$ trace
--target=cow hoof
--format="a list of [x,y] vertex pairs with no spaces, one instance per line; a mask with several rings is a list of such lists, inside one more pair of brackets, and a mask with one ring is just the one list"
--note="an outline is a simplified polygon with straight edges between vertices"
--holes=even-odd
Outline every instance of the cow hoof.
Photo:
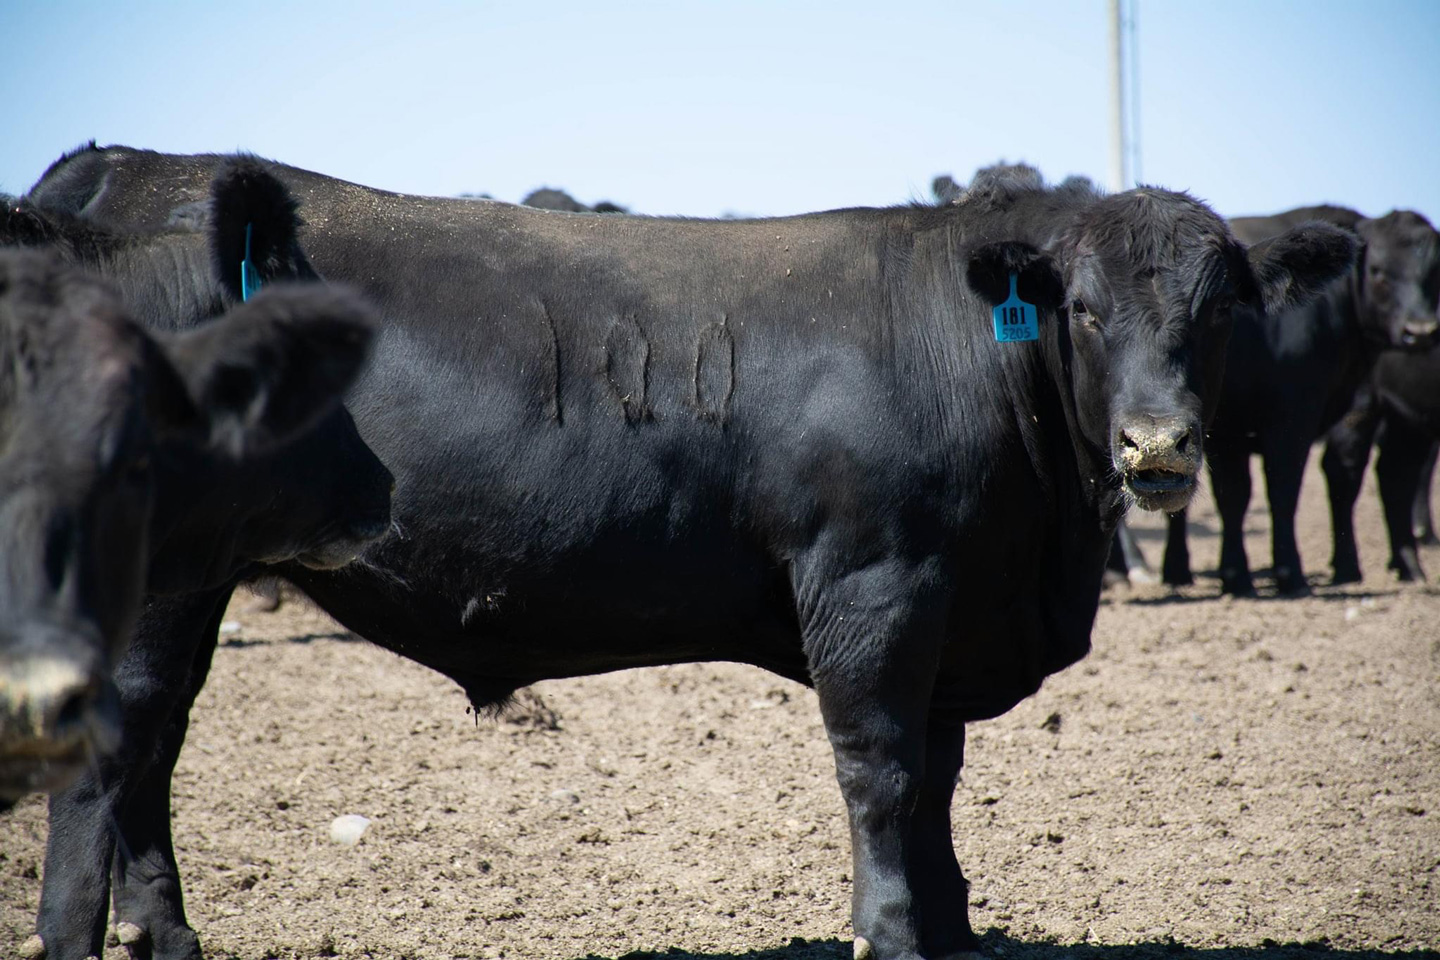
[[1245,578],[1222,578],[1222,593],[1238,597],[1253,597],[1255,593],[1253,582],[1246,576]]
[[1277,589],[1280,594],[1287,596],[1303,596],[1311,594],[1310,588],[1303,574],[1297,574],[1287,570],[1277,571],[1276,580]]
[[38,934],[32,936],[23,942],[19,949],[19,956],[24,960],[42,960],[46,955],[46,948],[43,940]]
[[1133,567],[1128,571],[1127,576],[1128,582],[1132,585],[1150,585],[1158,583],[1159,579],[1153,571],[1145,567]]
[[1330,581],[1332,586],[1337,586],[1341,585],[1361,582],[1363,579],[1359,568],[1336,568]]
[[853,950],[853,956],[854,960],[874,960],[874,950],[872,944],[865,938],[857,936],[854,941]]
[[1188,586],[1193,585],[1194,579],[1190,570],[1187,568],[1183,570],[1166,570],[1163,574],[1163,582],[1170,586]]
[[147,939],[146,931],[134,923],[123,921],[118,923],[115,928],[115,934],[119,944],[129,949],[138,946]]

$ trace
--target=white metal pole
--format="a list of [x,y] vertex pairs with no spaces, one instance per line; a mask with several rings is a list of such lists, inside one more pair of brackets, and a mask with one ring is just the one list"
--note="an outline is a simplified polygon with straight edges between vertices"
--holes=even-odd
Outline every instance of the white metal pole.
[[1124,93],[1124,78],[1122,66],[1121,0],[1108,0],[1110,45],[1111,136],[1110,165],[1110,186],[1113,191],[1122,191],[1129,186],[1126,179]]

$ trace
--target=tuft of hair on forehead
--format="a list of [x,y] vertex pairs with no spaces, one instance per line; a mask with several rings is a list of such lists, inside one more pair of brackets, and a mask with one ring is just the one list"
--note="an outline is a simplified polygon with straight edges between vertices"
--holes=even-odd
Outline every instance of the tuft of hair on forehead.
[[1079,253],[1122,258],[1144,271],[1157,271],[1163,267],[1175,265],[1201,247],[1208,254],[1219,251],[1232,239],[1224,220],[1204,203],[1186,193],[1148,187],[1143,187],[1104,197],[1079,211],[1067,237]]

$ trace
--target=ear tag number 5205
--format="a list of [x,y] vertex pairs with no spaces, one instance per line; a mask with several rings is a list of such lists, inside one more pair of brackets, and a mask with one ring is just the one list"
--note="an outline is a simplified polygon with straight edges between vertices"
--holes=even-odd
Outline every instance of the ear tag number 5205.
[[992,312],[995,340],[999,342],[1035,341],[1039,336],[1037,311],[1035,306],[1020,299],[1017,292],[1017,274],[1011,273],[1009,277],[1010,286],[1009,297],[1000,305],[993,307]]

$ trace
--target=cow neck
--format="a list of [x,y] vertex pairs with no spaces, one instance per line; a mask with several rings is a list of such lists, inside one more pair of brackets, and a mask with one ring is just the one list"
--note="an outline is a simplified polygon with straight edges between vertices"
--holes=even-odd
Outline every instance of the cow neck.
[[143,244],[120,247],[94,265],[95,269],[119,286],[133,315],[150,329],[181,329],[193,326],[203,319],[222,313],[226,306],[213,275],[209,251],[199,235],[159,236]]
[[1041,356],[1046,378],[1052,385],[1054,400],[1065,420],[1065,440],[1068,446],[1064,460],[1073,465],[1076,491],[1079,501],[1087,512],[1093,514],[1107,532],[1112,531],[1124,514],[1124,499],[1107,452],[1087,439],[1080,427],[1076,402],[1068,330],[1063,327],[1063,316],[1056,312],[1041,322]]

